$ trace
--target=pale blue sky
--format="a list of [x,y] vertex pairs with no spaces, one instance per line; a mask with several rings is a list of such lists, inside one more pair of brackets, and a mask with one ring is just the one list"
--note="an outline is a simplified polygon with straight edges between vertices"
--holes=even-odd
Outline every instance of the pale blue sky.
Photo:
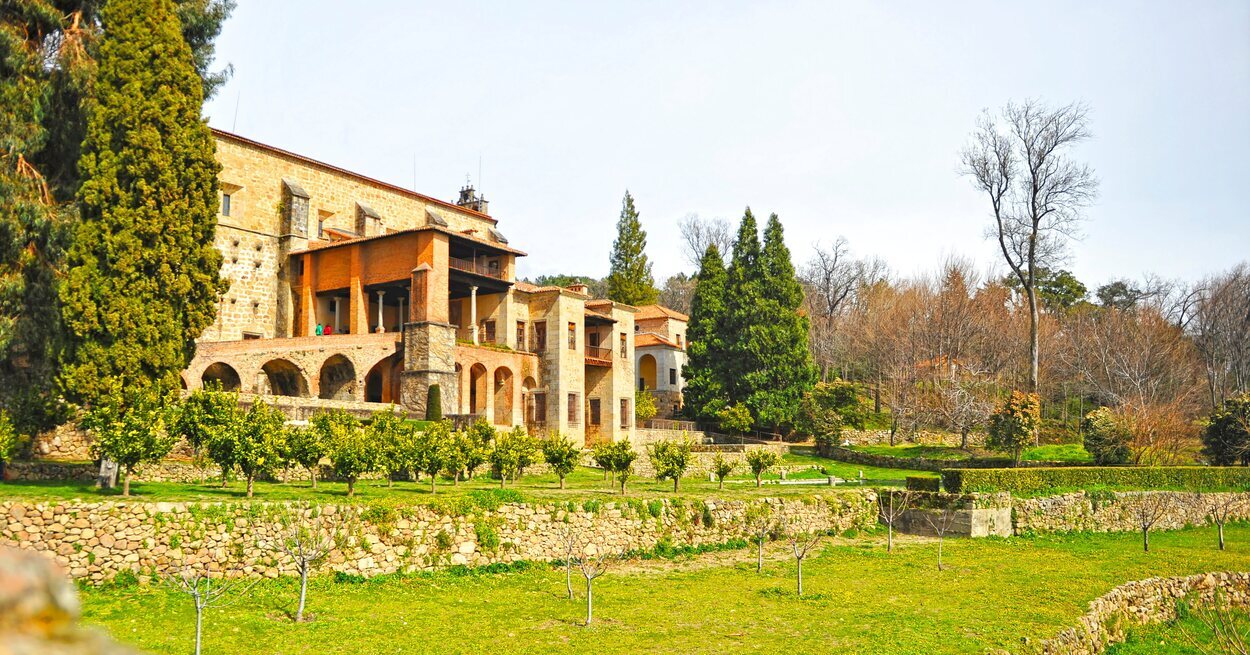
[[958,154],[980,109],[1029,96],[1090,104],[1095,138],[1078,152],[1102,178],[1101,194],[1073,251],[1071,267],[1091,288],[1115,276],[1198,278],[1250,257],[1250,2],[732,2],[429,2],[241,0],[218,42],[218,63],[233,63],[236,74],[207,108],[212,125],[407,187],[418,191],[451,201],[468,174],[480,181],[503,232],[530,256],[521,262],[522,275],[562,272],[605,275],[622,193],[630,188],[640,209],[658,279],[684,268],[675,223],[687,213],[737,220],[748,203],[757,214],[779,213],[796,259],[806,260],[812,244],[846,236],[855,254],[881,256],[903,275],[932,269],[951,253],[996,265],[995,245],[984,238],[986,203],[957,172]]

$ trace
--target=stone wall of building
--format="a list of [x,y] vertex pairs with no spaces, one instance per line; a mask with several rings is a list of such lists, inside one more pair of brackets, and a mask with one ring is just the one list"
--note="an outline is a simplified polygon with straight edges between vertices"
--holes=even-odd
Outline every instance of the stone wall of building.
[[[453,514],[425,504],[394,509],[359,505],[320,505],[321,516],[313,524],[326,531],[337,530],[341,536],[328,559],[327,569],[365,576],[430,569],[450,565],[480,566],[498,562],[559,560],[565,557],[566,531],[572,529],[583,545],[616,553],[651,549],[663,539],[675,546],[717,544],[748,537],[745,514],[752,504],[769,503],[780,514],[818,531],[869,527],[876,522],[875,495],[871,490],[828,492],[797,500],[705,501],[667,500],[537,504],[504,504],[494,508],[473,508],[471,513]],[[48,553],[76,579],[99,584],[126,570],[144,577],[184,565],[216,571],[226,569],[232,554],[242,550],[241,573],[271,577],[294,574],[292,563],[272,547],[282,536],[281,517],[293,507],[278,503],[260,503],[34,502],[15,500],[0,502],[0,544]]]
[[1171,578],[1153,578],[1130,582],[1120,586],[1091,602],[1087,613],[1081,617],[1076,626],[1065,630],[1055,637],[1043,640],[1038,650],[1044,655],[1097,655],[1104,652],[1110,645],[1124,641],[1127,627],[1169,621],[1177,616],[1177,602],[1183,598],[1192,606],[1209,606],[1219,594],[1224,603],[1234,607],[1250,607],[1250,573],[1221,572]]
[[[1082,491],[1062,495],[1034,498],[1014,498],[1014,524],[1016,533],[1080,532],[1115,532],[1141,530],[1135,511],[1142,501],[1151,502],[1157,500],[1166,504],[1166,512],[1152,529],[1167,530],[1208,524],[1210,519],[1205,508],[1196,501],[1194,494],[1186,492],[1163,491],[1096,493]],[[1222,498],[1232,495],[1241,499],[1233,505],[1230,520],[1250,520],[1250,493],[1211,495]]]

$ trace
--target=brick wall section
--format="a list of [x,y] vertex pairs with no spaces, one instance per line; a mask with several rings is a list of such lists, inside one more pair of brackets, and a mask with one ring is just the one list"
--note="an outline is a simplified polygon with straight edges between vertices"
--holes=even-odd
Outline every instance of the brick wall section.
[[[322,505],[327,514],[353,526],[346,546],[331,553],[327,569],[368,576],[400,571],[408,572],[458,564],[474,566],[522,560],[549,561],[564,558],[564,533],[569,525],[597,549],[615,552],[650,549],[663,537],[675,545],[718,544],[748,536],[743,520],[750,505],[764,503],[814,530],[842,530],[872,526],[876,519],[874,494],[870,491],[840,491],[814,495],[803,500],[687,501],[678,505],[665,499],[656,518],[645,502],[607,502],[597,508],[556,504],[509,504],[467,515],[447,515],[427,506],[400,507],[395,514],[371,522],[367,507]],[[295,574],[291,563],[265,546],[279,537],[276,514],[284,505],[259,502],[234,504],[90,502],[74,501],[41,503],[0,501],[0,543],[49,554],[76,578],[98,585],[125,569],[146,575],[181,564],[220,570],[220,554],[242,548],[246,574],[270,577]],[[493,530],[501,545],[487,548],[478,542],[479,526]],[[446,533],[452,540],[449,549],[438,546],[438,533]],[[705,507],[714,522],[704,523]]]

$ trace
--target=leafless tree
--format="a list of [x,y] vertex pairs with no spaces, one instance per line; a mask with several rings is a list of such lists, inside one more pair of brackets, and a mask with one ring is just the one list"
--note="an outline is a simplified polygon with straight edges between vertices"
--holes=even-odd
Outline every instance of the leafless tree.
[[1250,267],[1243,262],[1231,270],[1200,283],[1193,293],[1197,296],[1191,319],[1185,325],[1193,339],[1203,364],[1210,406],[1215,409],[1228,397],[1250,390],[1250,339],[1245,338],[1250,332]]
[[1135,493],[1132,498],[1130,507],[1132,515],[1142,531],[1144,552],[1149,552],[1149,533],[1158,522],[1164,518],[1173,506],[1172,495],[1168,492],[1143,492]]
[[1226,547],[1224,528],[1227,522],[1235,516],[1238,509],[1246,503],[1238,493],[1212,493],[1194,492],[1194,498],[1195,505],[1201,508],[1217,527],[1218,541],[1219,550],[1223,551]]
[[992,400],[985,395],[976,383],[957,380],[951,380],[940,384],[936,396],[936,410],[940,424],[961,435],[961,448],[967,449],[969,434],[986,423],[994,408]]
[[587,606],[585,625],[590,625],[593,620],[593,582],[608,570],[611,561],[605,548],[596,548],[592,543],[586,543],[581,548],[577,558],[579,568],[585,580],[586,586],[586,598]]
[[683,313],[689,313],[692,299],[696,284],[696,279],[683,273],[678,274],[668,277],[660,291],[658,302],[662,305]]
[[943,548],[945,535],[953,528],[957,517],[956,511],[948,508],[943,508],[926,514],[926,519],[928,523],[938,537],[939,541],[938,556],[938,567],[939,571],[944,571],[943,558]]
[[770,532],[776,524],[771,506],[764,504],[758,504],[749,508],[745,517],[745,525],[748,533],[754,535],[757,543],[757,573],[762,572],[764,547]]
[[893,547],[893,533],[895,525],[909,508],[914,498],[912,490],[881,490],[877,497],[880,520],[887,525],[887,552],[892,553]]
[[975,187],[989,197],[993,222],[988,233],[997,240],[1002,256],[1024,291],[1030,314],[1030,391],[1038,391],[1040,376],[1039,303],[1035,287],[1040,269],[1058,264],[1062,259],[1067,241],[1076,237],[1083,209],[1096,197],[1098,182],[1091,168],[1072,160],[1068,151],[1090,137],[1087,106],[1075,103],[1052,108],[1037,100],[1027,100],[1020,104],[1008,103],[997,118],[987,111],[983,113],[962,156],[963,173],[972,179]]
[[689,264],[697,271],[700,266],[701,261],[709,246],[715,245],[723,257],[730,253],[733,245],[733,229],[728,220],[721,218],[702,218],[692,212],[680,220],[678,225],[683,242],[683,252]]
[[1186,640],[1200,655],[1250,655],[1250,624],[1238,613],[1234,611],[1226,595],[1217,589],[1209,604],[1199,604],[1189,608],[1189,616],[1199,622],[1210,636],[1193,634],[1182,624],[1177,624]]
[[242,570],[237,567],[230,567],[215,576],[210,572],[190,564],[184,564],[165,574],[163,578],[166,585],[190,597],[194,603],[196,615],[195,640],[194,655],[201,655],[203,617],[206,610],[211,607],[224,607],[244,597],[259,580],[249,581],[242,576]]
[[279,517],[279,532],[275,546],[278,551],[291,558],[300,576],[300,588],[298,604],[294,620],[298,623],[303,622],[306,602],[308,578],[324,561],[345,533],[343,523],[337,515],[325,515],[318,506],[307,503],[295,503],[285,507]]
[[580,532],[570,523],[565,522],[562,534],[562,538],[564,542],[565,550],[566,592],[568,600],[574,599],[574,593],[572,585],[572,570],[574,563],[576,548],[579,542]]
[[810,552],[814,548],[822,541],[824,534],[806,529],[806,525],[802,525],[796,520],[791,520],[786,523],[786,535],[796,561],[797,583],[797,593],[798,597],[803,597],[803,577],[802,568],[803,562]]

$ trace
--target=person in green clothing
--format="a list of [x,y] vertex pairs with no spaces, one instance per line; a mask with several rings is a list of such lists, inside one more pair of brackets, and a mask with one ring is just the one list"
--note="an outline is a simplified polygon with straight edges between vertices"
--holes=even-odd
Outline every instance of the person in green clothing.
[[316,336],[322,336],[324,333],[324,329],[322,324],[318,323],[316,327],[315,332]]

